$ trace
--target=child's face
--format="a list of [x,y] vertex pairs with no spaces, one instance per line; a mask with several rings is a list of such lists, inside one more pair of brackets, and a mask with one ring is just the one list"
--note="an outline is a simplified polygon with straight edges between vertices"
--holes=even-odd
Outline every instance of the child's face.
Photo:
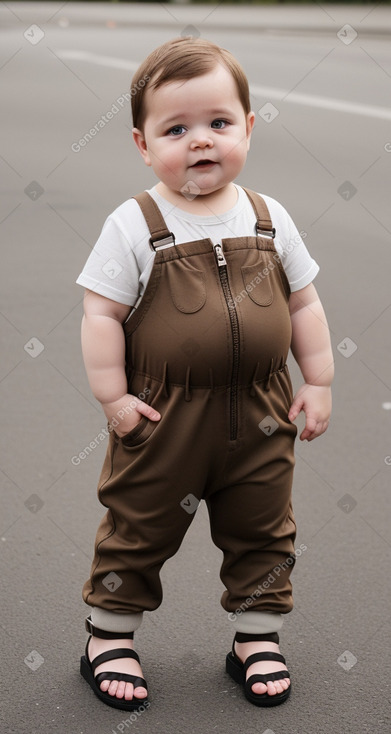
[[224,187],[235,179],[245,165],[254,119],[253,111],[246,115],[239,98],[235,82],[230,72],[219,63],[210,73],[184,81],[169,82],[156,90],[146,89],[146,118],[143,132],[133,129],[134,139],[147,165],[152,167],[157,177],[170,189],[178,193],[190,190],[201,195],[207,195]]

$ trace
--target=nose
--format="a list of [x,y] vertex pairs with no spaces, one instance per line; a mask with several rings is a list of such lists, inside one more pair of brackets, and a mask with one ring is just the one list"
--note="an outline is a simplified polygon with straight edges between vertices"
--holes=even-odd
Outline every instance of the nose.
[[209,133],[209,130],[198,128],[200,129],[194,130],[191,141],[190,146],[192,150],[199,148],[204,149],[213,147],[213,142],[212,138]]

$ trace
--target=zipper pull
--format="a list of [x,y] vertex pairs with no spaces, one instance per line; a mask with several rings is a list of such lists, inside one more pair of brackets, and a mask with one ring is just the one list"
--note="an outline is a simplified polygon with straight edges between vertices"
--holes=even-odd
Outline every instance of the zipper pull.
[[217,263],[219,267],[222,267],[226,265],[226,260],[224,254],[223,249],[221,244],[216,244],[215,246],[214,244],[214,249]]

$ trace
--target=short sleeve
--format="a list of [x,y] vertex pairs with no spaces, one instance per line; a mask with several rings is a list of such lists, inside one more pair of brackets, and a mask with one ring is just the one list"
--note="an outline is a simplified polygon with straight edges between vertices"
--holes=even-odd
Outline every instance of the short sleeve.
[[280,257],[292,292],[298,291],[311,283],[319,272],[319,266],[310,254],[303,240],[304,232],[300,233],[299,232],[291,217],[283,206],[275,200],[269,197],[263,196],[269,208],[273,224],[276,228],[275,247]]
[[139,286],[140,272],[134,252],[127,238],[115,220],[114,216],[110,215],[105,222],[101,233],[81,273],[77,279],[76,283],[101,295],[125,305],[134,306],[139,296]]

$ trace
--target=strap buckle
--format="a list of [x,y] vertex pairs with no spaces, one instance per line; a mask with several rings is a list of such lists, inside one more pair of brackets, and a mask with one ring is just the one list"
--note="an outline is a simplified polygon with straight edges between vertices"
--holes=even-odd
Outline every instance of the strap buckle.
[[85,628],[88,633],[96,637],[109,640],[114,639],[133,639],[134,633],[133,631],[128,632],[124,633],[116,632],[109,632],[96,627],[91,620],[91,615],[85,619]]
[[265,230],[267,229],[262,229],[257,226],[256,231],[258,236],[274,239],[276,235],[276,230],[273,226],[271,229]]
[[94,632],[95,628],[91,620],[91,618],[90,616],[85,619],[85,628],[88,633],[92,635],[94,635]]
[[161,238],[155,239],[153,242],[152,236],[149,241],[152,248],[157,251],[171,247],[175,245],[175,236],[171,231],[168,236]]

